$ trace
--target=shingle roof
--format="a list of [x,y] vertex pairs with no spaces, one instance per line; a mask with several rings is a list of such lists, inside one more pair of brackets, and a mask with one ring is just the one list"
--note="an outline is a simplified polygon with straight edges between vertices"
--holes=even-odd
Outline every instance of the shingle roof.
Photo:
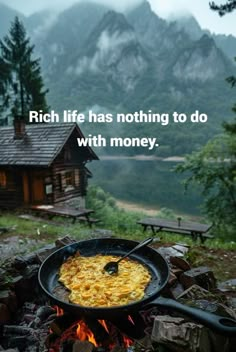
[[[39,166],[49,166],[60,152],[70,136],[75,129],[77,130],[80,137],[84,137],[78,126],[73,123],[64,123],[60,124],[44,124],[26,125],[26,136],[22,139],[14,139],[14,127],[6,127],[0,128],[0,165]],[[98,159],[95,153],[88,147],[91,159]]]

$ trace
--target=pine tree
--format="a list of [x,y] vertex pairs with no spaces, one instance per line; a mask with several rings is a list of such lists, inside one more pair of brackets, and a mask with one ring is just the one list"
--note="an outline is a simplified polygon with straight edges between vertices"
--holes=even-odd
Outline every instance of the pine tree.
[[210,8],[213,10],[218,11],[218,12],[220,16],[224,16],[224,15],[233,11],[236,9],[236,1],[234,0],[229,0],[225,3],[220,5],[216,5],[215,2],[211,2],[210,4]]
[[[224,16],[226,14],[230,13],[235,10],[236,10],[236,0],[229,0],[225,3],[220,5],[217,5],[213,2],[209,4],[211,9],[218,12],[220,16]],[[236,117],[233,123],[225,123],[223,126],[226,132],[230,132],[236,136]],[[236,84],[236,78],[235,76],[231,76],[226,79],[228,83],[230,83],[233,88]],[[236,104],[235,104],[232,110],[236,113]],[[235,60],[236,62],[236,57]]]
[[44,90],[44,86],[40,68],[39,59],[33,58],[34,45],[30,45],[30,39],[26,36],[26,32],[24,27],[17,17],[16,17],[10,28],[9,34],[0,41],[0,112],[4,112],[8,116],[22,116],[27,122],[28,118],[28,114],[30,110],[40,110],[47,111],[48,109],[46,98],[47,90]]

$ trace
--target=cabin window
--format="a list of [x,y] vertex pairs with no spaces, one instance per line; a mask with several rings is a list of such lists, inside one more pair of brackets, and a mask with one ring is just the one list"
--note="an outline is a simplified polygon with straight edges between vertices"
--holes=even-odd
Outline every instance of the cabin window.
[[62,175],[61,174],[57,174],[56,177],[56,184],[58,188],[58,189],[61,193],[63,191],[62,182]]
[[51,195],[53,192],[53,188],[51,176],[47,176],[47,178],[46,176],[44,180],[45,190],[45,194],[47,195]]
[[49,184],[45,185],[45,191],[46,195],[49,195],[53,193],[53,185],[52,184]]
[[0,171],[0,188],[6,188],[7,184],[7,181],[6,172],[2,171]]
[[65,192],[75,189],[74,188],[75,182],[74,177],[74,173],[73,171],[69,171],[65,173],[65,187],[66,185]]

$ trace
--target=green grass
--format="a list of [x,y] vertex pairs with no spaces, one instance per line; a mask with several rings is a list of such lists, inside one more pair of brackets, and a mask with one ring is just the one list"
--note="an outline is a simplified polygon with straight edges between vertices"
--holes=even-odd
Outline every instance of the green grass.
[[[108,217],[106,223],[104,223],[104,219],[100,226],[96,226],[91,229],[86,225],[78,223],[72,224],[70,219],[56,218],[57,223],[46,221],[33,221],[19,218],[17,213],[2,213],[0,217],[0,227],[5,227],[10,229],[7,233],[0,235],[0,240],[9,236],[19,236],[24,239],[28,238],[41,240],[48,242],[52,242],[56,239],[68,235],[78,240],[89,238],[96,236],[95,228],[99,228],[111,230],[114,236],[128,239],[141,240],[152,235],[151,231],[143,232],[141,226],[136,224],[136,221],[144,214],[136,213],[132,213],[121,210],[117,212],[109,210],[110,214],[106,214]],[[160,238],[160,243],[165,244],[170,243],[185,243],[195,247],[198,244],[189,237],[172,233],[159,232],[156,237]],[[226,241],[221,238],[214,238],[216,239],[207,240],[203,245],[209,248],[232,250],[236,250],[236,243],[232,241]]]
[[0,219],[0,227],[5,227],[11,230],[4,235],[5,238],[9,235],[17,235],[21,237],[36,238],[47,240],[54,240],[58,238],[66,235],[70,235],[75,238],[80,239],[85,236],[84,232],[86,232],[86,227],[78,223],[72,224],[70,220],[57,218],[56,222],[58,223],[56,224],[45,219],[45,221],[35,221],[23,219],[19,218],[17,214],[11,213],[2,213]]

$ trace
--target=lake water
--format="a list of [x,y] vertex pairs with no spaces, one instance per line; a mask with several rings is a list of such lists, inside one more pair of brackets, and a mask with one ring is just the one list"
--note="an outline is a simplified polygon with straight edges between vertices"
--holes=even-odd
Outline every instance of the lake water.
[[92,162],[89,167],[93,174],[93,178],[90,180],[90,184],[96,184],[116,198],[122,200],[153,207],[160,208],[169,208],[176,212],[194,215],[200,215],[199,205],[203,202],[198,188],[190,187],[186,193],[183,182],[186,175],[178,174],[173,170],[178,163],[169,161],[151,160],[121,159],[106,160],[102,160]]

